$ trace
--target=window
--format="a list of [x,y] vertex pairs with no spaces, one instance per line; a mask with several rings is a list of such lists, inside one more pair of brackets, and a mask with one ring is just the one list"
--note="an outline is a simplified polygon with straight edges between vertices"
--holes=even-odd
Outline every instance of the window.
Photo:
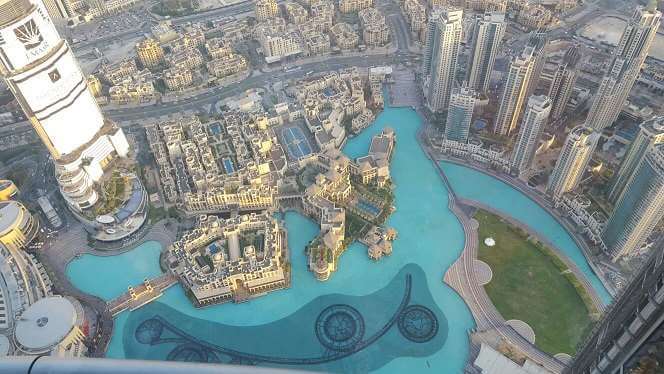
[[52,69],[48,74],[49,77],[52,82],[57,82],[61,77],[61,76],[58,70],[56,69]]

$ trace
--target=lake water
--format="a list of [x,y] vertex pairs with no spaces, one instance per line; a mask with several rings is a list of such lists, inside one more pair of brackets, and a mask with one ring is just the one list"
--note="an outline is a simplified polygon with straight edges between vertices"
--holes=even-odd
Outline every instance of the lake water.
[[[242,304],[227,304],[198,309],[193,307],[179,286],[172,287],[159,299],[133,312],[124,312],[118,316],[107,357],[237,363],[341,372],[359,372],[374,371],[389,373],[418,372],[429,368],[442,373],[461,372],[468,354],[468,330],[474,327],[472,315],[460,297],[442,281],[445,272],[461,253],[464,241],[461,225],[447,207],[447,192],[434,167],[416,142],[416,132],[422,121],[412,109],[387,107],[378,117],[375,123],[346,145],[344,152],[353,158],[367,154],[371,137],[387,126],[392,127],[398,137],[391,169],[394,183],[396,210],[386,223],[398,231],[392,255],[377,262],[369,261],[365,246],[355,243],[342,255],[338,269],[326,283],[317,282],[307,269],[304,247],[319,232],[316,223],[295,213],[285,215],[292,266],[292,287]],[[456,192],[466,198],[479,200],[524,221],[562,249],[577,263],[608,301],[608,296],[567,233],[555,220],[525,196],[502,183],[474,170],[444,163]],[[127,287],[159,273],[157,243],[146,243],[129,252],[115,257],[83,256],[70,264],[66,271],[72,282],[84,291],[108,299],[125,291]]]

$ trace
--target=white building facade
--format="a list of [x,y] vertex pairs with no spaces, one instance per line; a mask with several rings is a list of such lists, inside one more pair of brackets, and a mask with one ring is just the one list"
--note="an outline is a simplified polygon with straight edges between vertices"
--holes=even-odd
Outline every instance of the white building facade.
[[10,0],[5,2],[0,15],[0,72],[43,142],[49,150],[55,162],[56,176],[60,184],[63,196],[74,209],[81,211],[94,205],[99,198],[93,184],[103,176],[106,166],[117,156],[123,157],[128,154],[129,146],[122,130],[104,118],[93,96],[87,87],[86,78],[81,71],[68,44],[59,36],[42,2],[33,3],[29,0]]

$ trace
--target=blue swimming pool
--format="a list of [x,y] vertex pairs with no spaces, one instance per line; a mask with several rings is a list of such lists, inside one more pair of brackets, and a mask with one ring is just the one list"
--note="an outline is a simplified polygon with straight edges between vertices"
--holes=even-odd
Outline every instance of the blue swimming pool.
[[[373,125],[347,143],[344,152],[353,158],[367,154],[371,137],[388,125],[396,131],[398,141],[391,168],[395,186],[395,211],[386,224],[399,230],[392,255],[378,262],[369,261],[364,246],[354,243],[339,260],[339,268],[326,283],[317,282],[307,269],[304,246],[318,234],[316,223],[295,213],[284,214],[292,265],[292,287],[242,304],[226,304],[195,310],[180,287],[170,288],[161,299],[133,312],[125,312],[117,317],[108,357],[172,360],[188,359],[212,362],[240,362],[261,365],[340,372],[358,372],[375,371],[387,373],[420,372],[428,369],[440,373],[460,373],[468,353],[467,333],[474,325],[470,312],[459,296],[442,282],[445,271],[457,259],[464,244],[463,231],[457,219],[448,209],[446,188],[416,141],[416,132],[421,122],[417,114],[411,109],[387,107]],[[468,198],[476,198],[525,221],[544,236],[564,249],[600,292],[606,293],[578,249],[563,228],[536,204],[507,185],[472,169],[443,164],[457,193]],[[108,258],[84,256],[67,267],[72,282],[86,292],[110,298],[124,291],[129,282],[138,283],[158,270],[158,256],[151,242],[124,255]]]

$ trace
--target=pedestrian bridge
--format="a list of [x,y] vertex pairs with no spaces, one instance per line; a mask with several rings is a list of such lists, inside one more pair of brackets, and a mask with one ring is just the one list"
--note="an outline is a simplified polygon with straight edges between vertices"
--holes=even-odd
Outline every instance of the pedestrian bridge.
[[160,297],[166,289],[177,283],[177,277],[173,274],[169,272],[161,275],[152,279],[145,279],[141,285],[135,287],[129,286],[127,292],[114,299],[107,302],[107,309],[113,317],[126,310],[135,310]]

